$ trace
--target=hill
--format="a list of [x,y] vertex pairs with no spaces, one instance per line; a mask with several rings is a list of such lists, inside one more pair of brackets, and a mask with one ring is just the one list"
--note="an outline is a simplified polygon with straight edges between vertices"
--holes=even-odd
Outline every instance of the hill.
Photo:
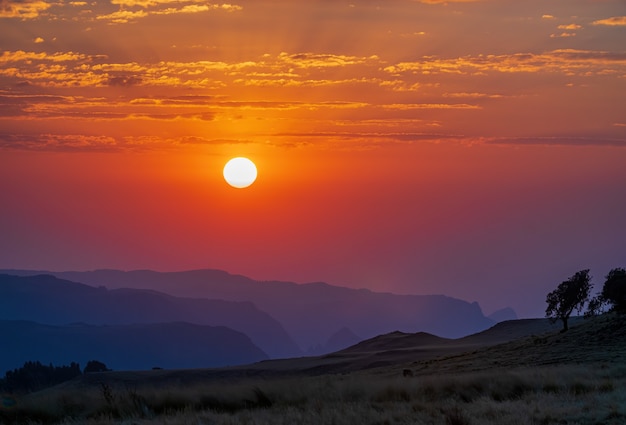
[[115,370],[146,370],[156,366],[164,368],[201,368],[245,364],[267,359],[267,355],[250,341],[246,335],[225,327],[212,327],[179,322],[170,323],[100,326],[77,324],[62,326],[54,326],[25,321],[0,321],[0,332],[3,342],[3,348],[0,352],[0,373],[22,366],[26,360],[36,360],[46,364],[64,365],[77,362],[84,367],[88,361],[96,359],[102,361],[109,367]]
[[[148,371],[137,373],[110,373],[96,377],[114,382],[132,382],[149,385],[167,385],[173,382],[198,383],[222,379],[291,376],[303,376],[360,372],[389,374],[400,376],[405,368],[417,375],[425,375],[466,372],[556,364],[585,364],[606,363],[623,364],[626,360],[626,317],[607,315],[587,320],[579,318],[573,321],[570,331],[561,334],[559,324],[553,324],[546,319],[519,320],[500,323],[483,332],[458,339],[448,339],[425,333],[411,334],[396,332],[378,336],[337,352],[321,356],[263,361],[248,365],[224,368],[187,371]],[[87,385],[93,384],[94,377],[85,377],[82,382]]]
[[224,326],[248,335],[253,342],[271,357],[283,357],[296,356],[302,354],[297,346],[290,338],[280,323],[250,302],[181,298],[150,290],[97,288],[47,275],[23,276],[0,275],[0,320],[23,320],[54,325],[64,325],[69,323],[82,322],[95,325],[147,324],[152,323],[185,322],[211,326]]
[[[527,334],[544,326],[545,322],[508,323],[481,333],[473,343],[471,335],[464,341],[444,339],[425,333],[409,334],[395,332],[367,340],[348,350],[321,357],[265,361],[245,366],[210,369],[91,373],[23,397],[4,398],[15,407],[10,411],[0,410],[0,421],[17,424],[35,422],[64,423],[68,421],[101,419],[104,411],[110,423],[153,422],[184,424],[204,419],[220,424],[250,422],[250,417],[265,423],[319,423],[330,417],[334,423],[430,423],[462,424],[579,423],[616,425],[624,423],[624,367],[626,356],[626,317],[608,315],[590,320],[579,320],[567,333],[560,333],[558,327],[540,335]],[[507,329],[526,336],[498,344]],[[467,344],[484,344],[469,349]],[[438,350],[447,345],[444,356]],[[371,363],[377,357],[382,364]]]
[[[484,316],[478,304],[440,295],[403,295],[375,292],[364,289],[352,289],[319,282],[303,284],[273,281],[259,281],[217,270],[198,270],[166,273],[144,270],[131,271],[98,270],[87,272],[48,272],[58,277],[96,286],[105,286],[109,288],[133,288],[157,290],[174,296],[242,301],[249,301],[279,321],[303,350],[326,345],[328,340],[341,328],[346,328],[363,339],[398,330],[404,332],[426,332],[449,338],[457,338],[486,329],[493,325],[494,321]],[[38,272],[21,270],[10,273],[25,275]]]

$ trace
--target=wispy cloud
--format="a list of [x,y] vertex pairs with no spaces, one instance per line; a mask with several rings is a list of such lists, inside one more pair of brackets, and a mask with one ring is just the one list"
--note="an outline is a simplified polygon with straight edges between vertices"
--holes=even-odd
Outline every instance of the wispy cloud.
[[549,36],[552,38],[563,38],[572,37],[576,36],[576,33],[573,33],[563,32],[561,33],[554,33]]
[[385,67],[385,71],[393,75],[412,74],[421,74],[426,75],[437,74],[479,75],[489,72],[512,73],[531,73],[544,72],[567,73],[578,72],[583,75],[594,74],[606,71],[607,68],[615,67],[623,71],[626,64],[626,54],[622,53],[568,49],[561,49],[539,54],[529,53],[519,53],[503,55],[489,55],[467,56],[456,58],[446,59],[429,56],[419,61],[409,62],[403,62]]
[[418,104],[392,104],[382,105],[382,109],[405,110],[428,109],[481,109],[481,106],[477,105],[465,104],[466,103],[460,104],[434,103],[420,103]]
[[534,145],[557,146],[605,146],[622,147],[626,148],[626,139],[594,137],[563,136],[553,137],[539,137],[510,137],[488,138],[482,138],[479,142],[487,144],[516,145]]
[[38,0],[30,1],[28,0],[24,1],[4,0],[0,0],[0,18],[16,18],[24,20],[37,18],[44,11],[50,8],[52,4],[47,2]]
[[[198,13],[219,10],[233,12],[243,10],[242,6],[231,4],[215,4],[199,3],[194,0],[113,0],[111,3],[120,5],[120,10],[107,14],[97,16],[96,19],[118,24],[135,22],[142,18],[152,15],[163,15],[186,14]],[[127,7],[134,7],[137,6],[141,8],[137,10],[131,10],[125,8]],[[178,5],[178,7],[159,7],[164,5]],[[193,3],[191,4],[180,5],[184,3]]]
[[426,4],[445,4],[443,5],[450,3],[466,3],[482,1],[483,0],[417,0],[418,2]]
[[594,25],[613,26],[626,26],[626,16],[615,16],[617,17],[612,17],[604,19],[598,20],[597,20],[591,23]]
[[582,28],[582,26],[577,24],[571,23],[573,24],[566,24],[560,25],[557,27],[558,29],[567,30],[577,30]]
[[[140,63],[133,62],[123,63],[111,63],[105,55],[87,55],[71,52],[30,52],[20,51],[5,51],[0,57],[0,62],[11,66],[0,70],[0,75],[22,79],[36,85],[61,87],[86,86],[117,86],[121,87],[142,86],[209,88],[225,87],[227,83],[248,86],[312,87],[317,86],[367,84],[379,84],[379,79],[363,77],[352,77],[343,79],[317,78],[327,68],[366,66],[377,69],[381,64],[376,56],[366,57],[303,53],[290,55],[285,53],[274,56],[265,56],[256,61],[231,62],[211,61]],[[60,62],[66,62],[63,67],[56,66]]]

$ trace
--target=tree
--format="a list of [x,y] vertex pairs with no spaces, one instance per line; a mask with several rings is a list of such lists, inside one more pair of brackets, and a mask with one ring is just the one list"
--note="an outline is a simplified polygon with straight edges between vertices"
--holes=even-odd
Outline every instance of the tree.
[[90,360],[87,364],[84,369],[84,373],[99,372],[105,372],[110,371],[105,364],[99,361],[95,360]]
[[605,278],[606,279],[600,296],[603,301],[611,305],[613,311],[616,311],[622,313],[626,313],[626,270],[622,268],[615,268],[610,271]]
[[53,386],[59,383],[70,380],[77,376],[81,375],[80,367],[78,363],[72,362],[69,366],[65,366],[56,367],[51,364],[47,367],[38,361],[28,361],[20,368],[5,372],[5,378],[0,380],[0,388],[10,392],[30,392]]
[[560,320],[563,322],[563,331],[568,331],[568,320],[574,309],[581,311],[585,303],[589,300],[589,295],[592,285],[590,282],[589,269],[585,269],[576,273],[566,281],[562,282],[556,289],[548,294],[546,300],[548,305],[546,309],[546,316],[553,322]]

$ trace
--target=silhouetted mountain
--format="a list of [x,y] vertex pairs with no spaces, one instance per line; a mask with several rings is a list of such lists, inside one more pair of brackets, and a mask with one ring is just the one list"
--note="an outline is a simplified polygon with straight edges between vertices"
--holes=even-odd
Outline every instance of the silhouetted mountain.
[[27,321],[0,321],[0,333],[4,345],[0,351],[0,374],[20,366],[27,360],[36,360],[46,364],[68,364],[74,361],[84,366],[91,360],[97,359],[103,362],[110,368],[117,370],[146,370],[156,366],[167,368],[202,368],[244,364],[267,359],[267,355],[260,349],[244,334],[225,327],[216,327],[197,325],[182,322],[172,323],[102,326],[79,324],[60,326],[45,325]]
[[[98,270],[89,272],[49,272],[56,276],[96,286],[103,285],[109,288],[129,287],[158,290],[175,296],[196,297],[237,301],[249,301],[281,322],[293,339],[303,348],[322,345],[341,327],[347,327],[360,336],[367,338],[397,330],[405,332],[428,332],[450,338],[456,338],[483,330],[495,323],[484,316],[478,304],[440,295],[399,295],[388,293],[379,293],[364,289],[353,289],[321,283],[298,284],[289,282],[267,281],[262,282],[216,270],[200,270],[164,273],[144,270],[126,272],[113,270]],[[14,271],[14,273],[32,274],[32,271]]]
[[62,325],[75,322],[83,322],[91,324],[130,324],[175,322],[179,321],[212,326],[225,326],[248,335],[255,344],[272,357],[287,357],[301,354],[300,350],[277,321],[250,302],[181,298],[151,290],[129,289],[121,289],[109,290],[104,287],[97,288],[47,275],[25,276],[0,275],[0,320],[26,320],[55,325]]
[[516,312],[511,308],[507,307],[496,311],[487,316],[496,323],[509,320],[515,320],[518,318]]
[[424,332],[412,333],[407,333],[397,331],[382,335],[375,337],[361,342],[353,346],[340,351],[343,353],[358,352],[371,352],[396,350],[401,349],[424,346],[437,346],[450,340]]
[[312,347],[307,350],[307,355],[320,355],[338,351],[358,343],[363,339],[356,335],[349,329],[347,327],[343,327],[332,335],[330,337],[325,344]]

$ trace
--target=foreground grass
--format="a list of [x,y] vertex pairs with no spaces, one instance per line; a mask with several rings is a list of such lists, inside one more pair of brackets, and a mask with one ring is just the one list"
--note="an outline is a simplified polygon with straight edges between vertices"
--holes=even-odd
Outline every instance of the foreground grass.
[[120,385],[113,387],[103,384],[80,389],[60,387],[18,399],[15,406],[0,410],[0,422],[4,424],[99,424],[166,424],[170,425],[205,424],[219,425],[234,424],[372,424],[435,424],[456,425],[479,424],[510,425],[589,424],[626,424],[626,365],[612,363],[508,369],[453,374],[404,377],[396,370],[311,377],[260,379],[217,380],[192,386],[176,386],[135,388]]

